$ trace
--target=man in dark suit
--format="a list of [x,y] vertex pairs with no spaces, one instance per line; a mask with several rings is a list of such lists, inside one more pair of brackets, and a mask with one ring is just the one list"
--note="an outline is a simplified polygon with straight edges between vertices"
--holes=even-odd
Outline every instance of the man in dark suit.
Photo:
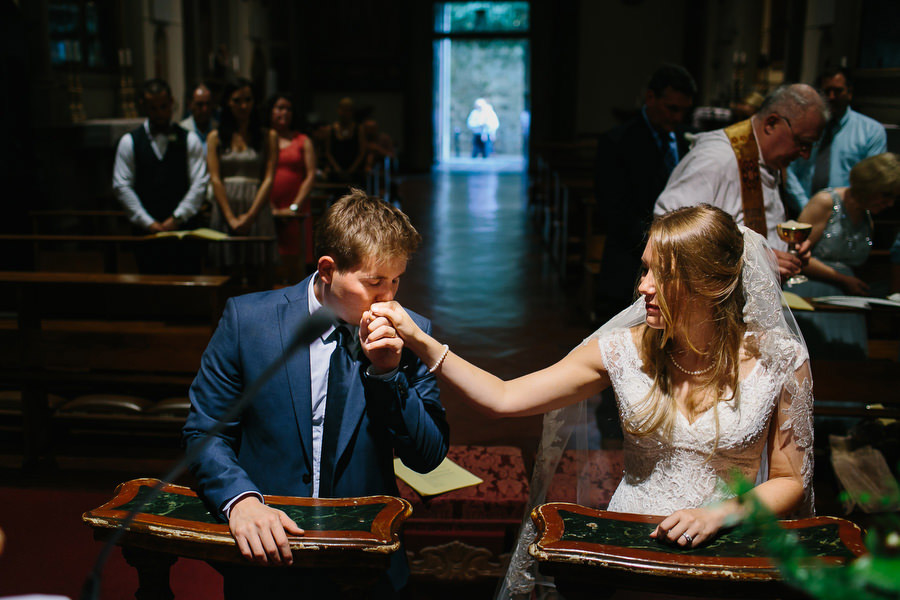
[[645,234],[652,218],[654,204],[676,164],[686,154],[688,147],[679,127],[691,109],[697,89],[694,80],[684,68],[674,65],[663,65],[654,72],[648,84],[643,107],[634,118],[600,136],[595,171],[595,193],[598,204],[599,227],[607,232],[601,268],[596,318],[602,323],[629,304],[633,299]]
[[[232,298],[202,359],[200,371],[190,390],[191,410],[183,431],[188,448],[202,440],[233,401],[274,361],[284,361],[283,369],[269,380],[240,418],[210,444],[192,466],[202,498],[227,522],[244,556],[260,564],[288,565],[293,562],[286,534],[303,535],[287,514],[264,505],[262,494],[314,497],[350,497],[383,494],[399,495],[393,471],[394,454],[415,471],[425,473],[437,467],[445,457],[449,442],[448,428],[434,375],[404,345],[386,318],[362,318],[373,302],[393,300],[409,257],[420,242],[419,235],[401,211],[356,189],[329,208],[316,232],[317,272],[294,287]],[[226,598],[285,597],[313,592],[335,597],[335,581],[298,569],[224,569]],[[282,352],[304,320],[321,305],[335,312],[339,322],[309,346],[288,357]],[[409,573],[403,549],[393,554],[390,569],[377,588],[377,595],[389,595],[404,588]],[[428,332],[431,322],[416,314],[416,322]]]

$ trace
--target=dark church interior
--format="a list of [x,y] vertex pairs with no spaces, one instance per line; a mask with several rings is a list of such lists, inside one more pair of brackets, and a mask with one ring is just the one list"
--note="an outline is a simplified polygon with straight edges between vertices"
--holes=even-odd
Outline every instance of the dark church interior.
[[[900,536],[900,146],[900,7],[896,0],[331,0],[0,0],[2,104],[0,276],[0,597],[194,599],[253,597],[444,598],[835,598],[844,583],[862,599],[900,596],[896,562]],[[812,396],[806,413],[773,412],[758,473],[783,474],[781,433],[808,419],[802,492],[816,516],[783,522],[803,543],[774,534],[746,503],[706,538],[693,529],[678,530],[671,544],[645,537],[670,513],[607,510],[618,488],[633,480],[634,432],[621,426],[618,382],[585,400],[586,447],[564,442],[548,467],[548,407],[513,418],[466,398],[473,375],[452,379],[461,358],[507,382],[576,355],[583,340],[642,295],[652,329],[646,246],[649,228],[686,185],[693,205],[713,203],[772,245],[785,304],[792,308],[808,359]],[[388,335],[406,344],[385,377],[366,346],[361,378],[368,391],[401,379],[400,398],[430,407],[416,385],[434,382],[443,455],[479,480],[429,492],[404,476],[342,497],[318,469],[354,468],[322,453],[299,486],[256,484],[226,504],[212,503],[204,466],[180,470],[144,508],[137,501],[197,443],[190,437],[207,371],[243,392],[254,387],[247,356],[219,366],[220,348],[245,345],[228,319],[253,298],[296,297],[334,309],[320,294],[347,266],[323,255],[327,218],[356,193],[395,217],[404,213],[422,239],[416,250],[376,263],[379,270],[403,257],[389,299],[430,320],[430,347],[385,316]],[[289,538],[292,566],[253,566],[227,524],[250,495],[287,512],[307,533]],[[250,431],[257,411],[223,424],[235,452],[293,465],[306,454]],[[250,571],[285,585],[240,593],[222,581]],[[348,454],[363,453],[381,411],[367,395],[364,423]],[[332,452],[326,411],[311,419],[313,452]],[[670,351],[670,371],[697,382],[717,363],[679,363]],[[717,136],[728,163],[690,179]],[[276,318],[257,333],[287,366]],[[522,590],[511,587],[520,550],[536,580]],[[401,443],[368,461],[407,466]],[[106,550],[104,545],[137,505],[136,521]],[[110,550],[91,591],[84,586],[100,554]],[[741,155],[736,132],[749,132],[752,156]],[[540,536],[520,540],[520,527],[533,518]],[[850,576],[864,558],[885,560]],[[324,327],[304,342],[311,356]],[[385,432],[374,431],[372,445],[383,450]],[[710,454],[701,469],[726,459]],[[316,410],[315,358],[311,391]]]

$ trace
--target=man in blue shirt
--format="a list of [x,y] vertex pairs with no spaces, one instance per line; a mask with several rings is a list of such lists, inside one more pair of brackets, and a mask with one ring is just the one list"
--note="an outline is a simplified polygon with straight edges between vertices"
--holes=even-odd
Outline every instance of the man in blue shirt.
[[814,145],[808,159],[799,158],[788,167],[786,182],[791,210],[799,213],[812,195],[824,188],[849,186],[849,171],[857,163],[865,158],[887,151],[886,131],[880,123],[849,108],[849,104],[852,99],[852,82],[848,73],[842,67],[823,72],[818,79],[818,87],[829,103],[832,117],[818,143]]

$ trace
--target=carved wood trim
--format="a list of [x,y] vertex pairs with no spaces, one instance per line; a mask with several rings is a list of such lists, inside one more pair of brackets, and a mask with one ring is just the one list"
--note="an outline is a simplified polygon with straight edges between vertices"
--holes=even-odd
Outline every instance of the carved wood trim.
[[496,555],[485,548],[469,545],[457,539],[444,544],[426,547],[417,553],[409,551],[408,555],[411,570],[414,577],[445,581],[471,582],[482,579],[499,577],[503,575],[509,560],[509,554]]

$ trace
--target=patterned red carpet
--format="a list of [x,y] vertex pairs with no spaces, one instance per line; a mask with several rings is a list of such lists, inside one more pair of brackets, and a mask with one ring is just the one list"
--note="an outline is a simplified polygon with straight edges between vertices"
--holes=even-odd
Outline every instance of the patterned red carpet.
[[[90,528],[81,522],[81,513],[104,503],[112,495],[103,493],[35,488],[28,489],[4,487],[0,489],[0,526],[6,534],[6,544],[0,559],[0,596],[40,593],[62,595],[77,599],[102,545],[94,540]],[[221,576],[204,562],[180,559],[172,568],[171,582],[176,598],[189,598],[193,600],[217,599],[222,597]],[[105,600],[133,598],[138,583],[136,571],[125,563],[120,551],[116,548],[105,568],[100,597]]]

